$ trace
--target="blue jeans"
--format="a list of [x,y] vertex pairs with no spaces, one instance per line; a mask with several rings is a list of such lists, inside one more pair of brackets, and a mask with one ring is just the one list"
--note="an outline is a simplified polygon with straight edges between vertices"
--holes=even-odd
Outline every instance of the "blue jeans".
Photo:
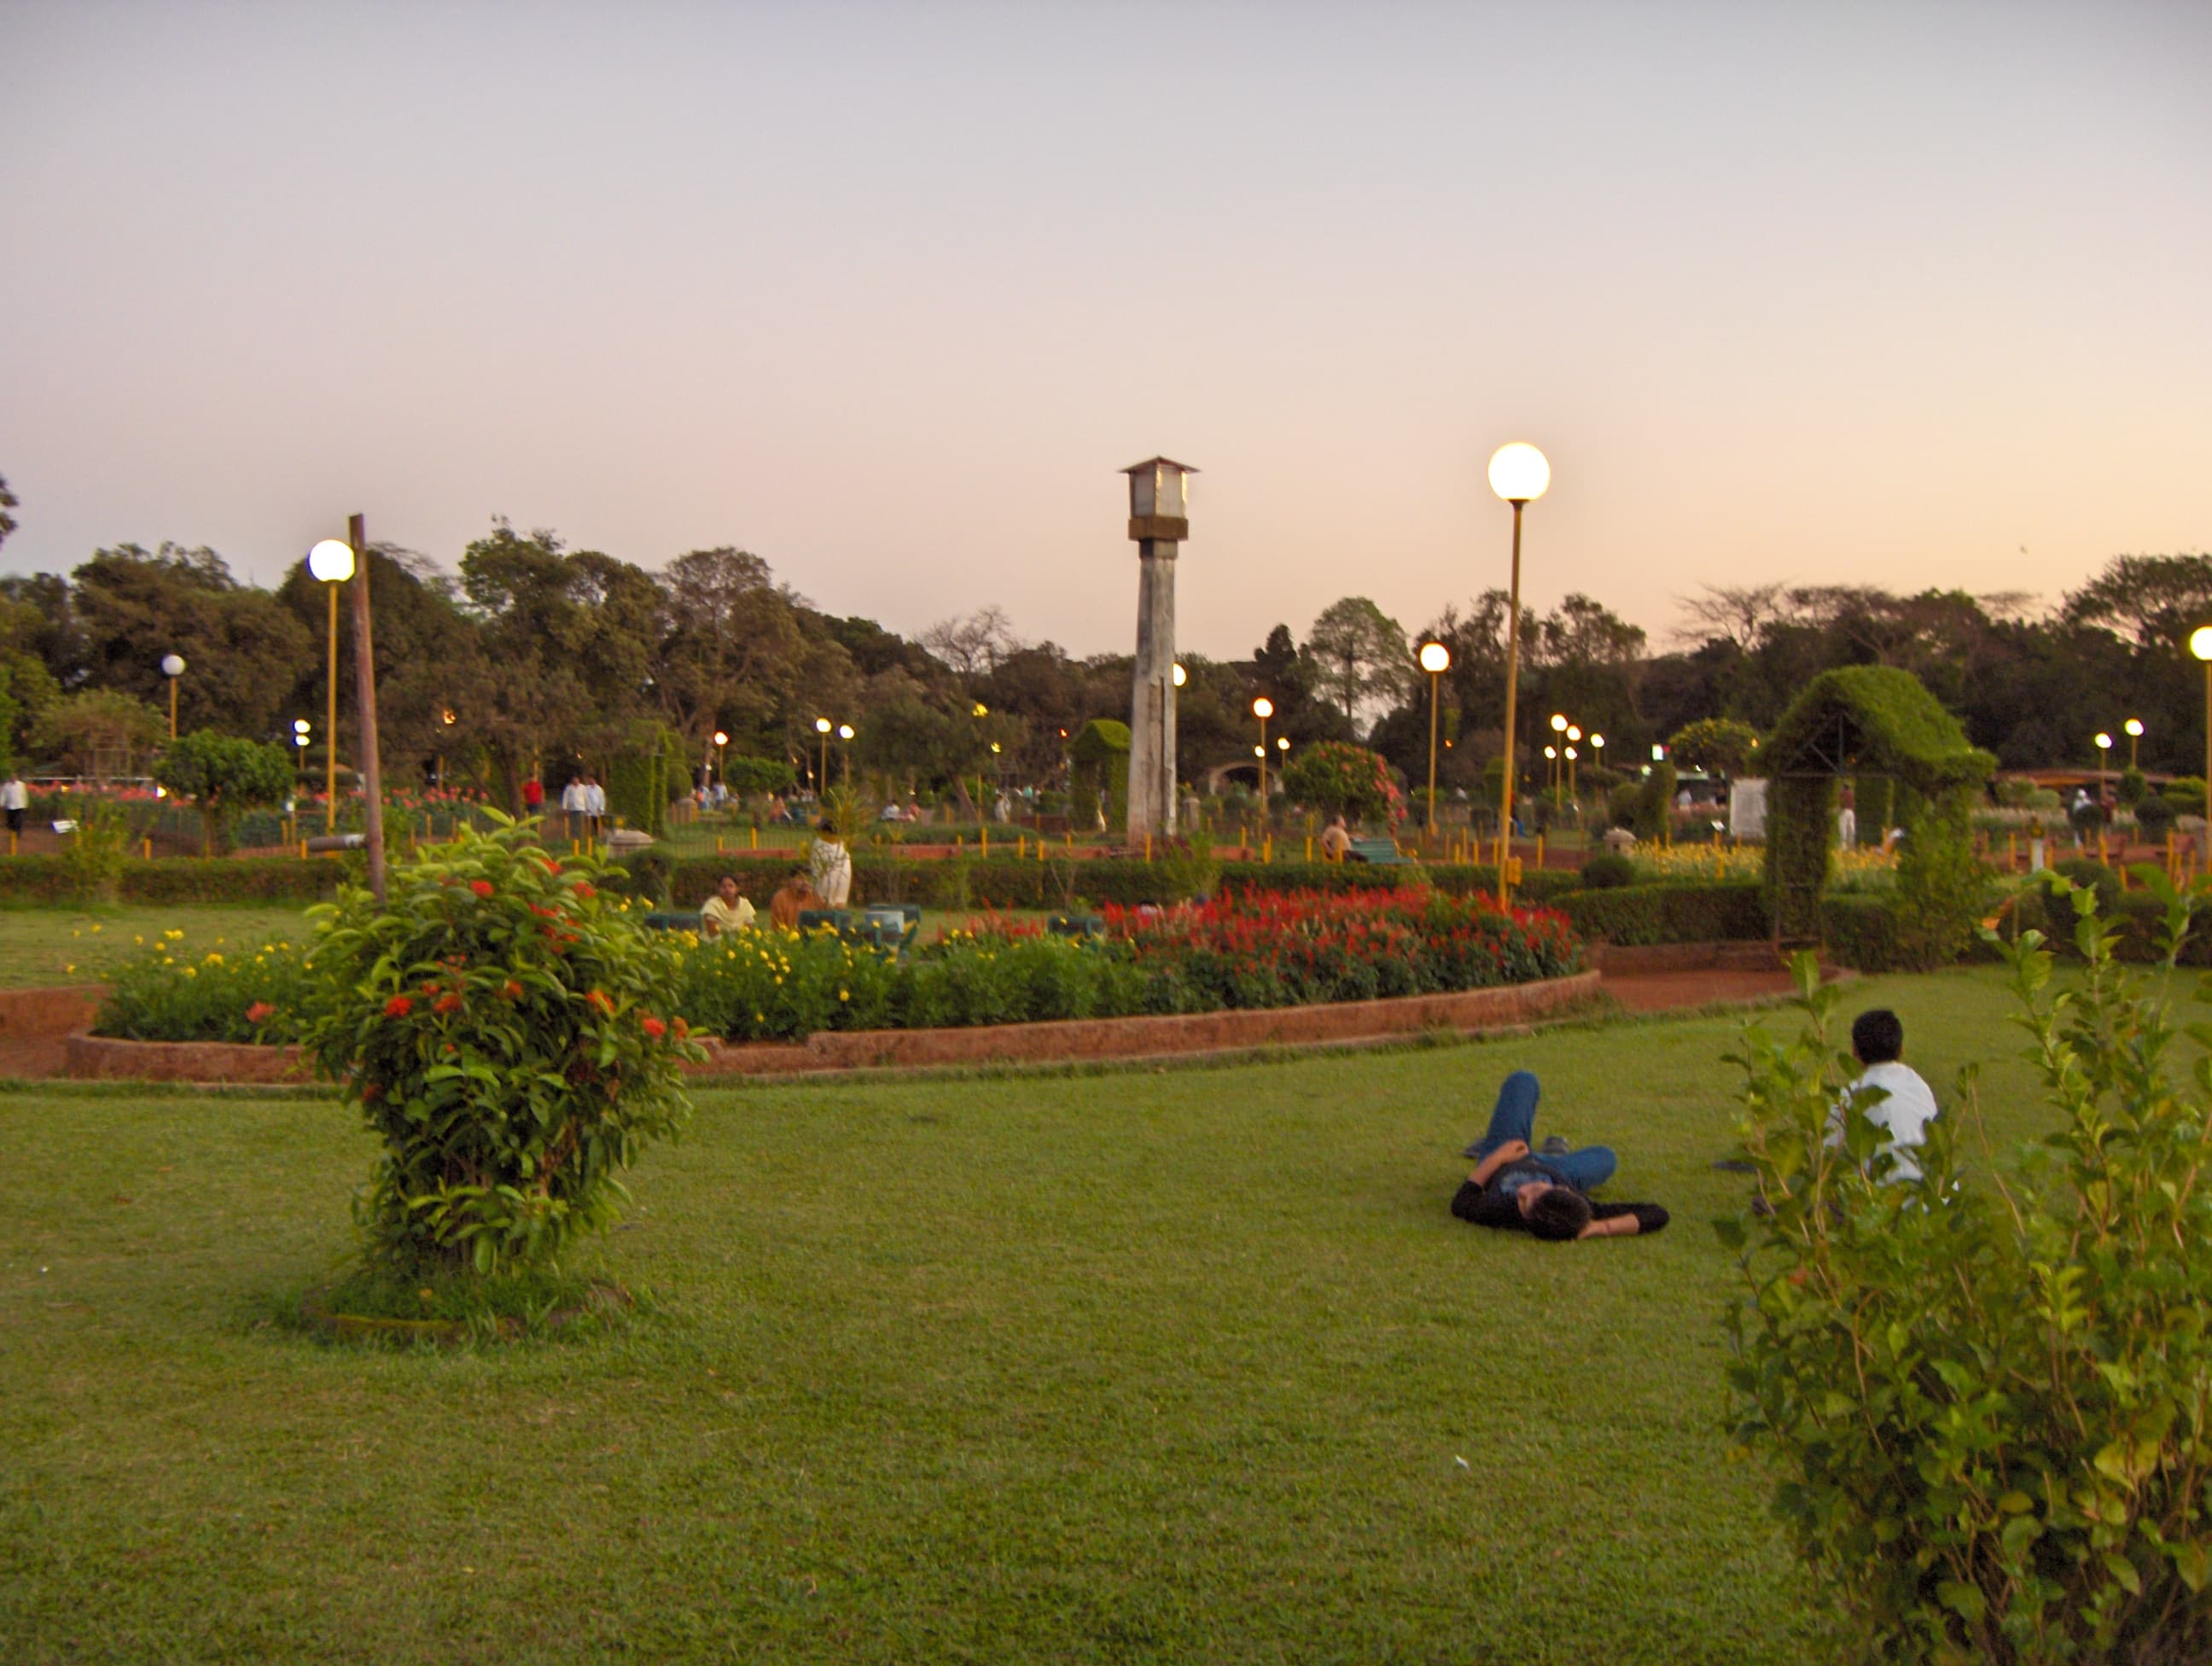
[[[1519,1140],[1534,1148],[1534,1120],[1540,1093],[1538,1079],[1526,1070],[1510,1073],[1501,1087],[1487,1131],[1467,1153],[1480,1162],[1509,1140]],[[1589,1146],[1564,1154],[1533,1157],[1533,1160],[1563,1183],[1585,1192],[1602,1184],[1613,1176],[1618,1164],[1614,1153],[1606,1146]]]

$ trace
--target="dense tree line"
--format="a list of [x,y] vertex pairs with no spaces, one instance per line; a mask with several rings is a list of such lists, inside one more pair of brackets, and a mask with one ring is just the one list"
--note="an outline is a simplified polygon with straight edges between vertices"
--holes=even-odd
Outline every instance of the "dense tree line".
[[[1025,642],[996,607],[944,621],[909,640],[870,619],[823,612],[750,552],[726,546],[685,553],[658,571],[501,521],[465,550],[453,573],[407,550],[377,545],[369,557],[380,714],[389,769],[435,767],[512,802],[526,772],[560,775],[660,729],[703,762],[721,731],[732,754],[788,760],[805,779],[820,760],[817,718],[853,725],[852,767],[897,785],[966,792],[981,774],[1045,783],[1060,775],[1067,739],[1091,718],[1127,719],[1132,660],[1123,654],[1076,658],[1053,642]],[[1554,711],[1608,738],[1606,762],[1630,768],[1686,723],[1721,716],[1769,728],[1807,680],[1833,666],[1879,663],[1912,671],[2008,766],[2089,763],[2091,734],[2140,716],[2146,769],[2193,770],[2203,758],[2203,672],[2185,647],[2190,630],[2212,619],[2212,556],[2122,556],[2051,610],[2032,613],[2021,598],[1834,586],[1711,587],[1683,602],[1680,644],[1654,654],[1643,630],[1580,593],[1521,620],[1520,751],[1534,773]],[[188,663],[177,690],[179,726],[288,741],[295,718],[325,729],[327,595],[300,566],[273,593],[239,583],[216,551],[169,544],[100,549],[71,574],[0,578],[0,735],[25,759],[74,769],[142,754],[167,732],[165,653]],[[1445,783],[1474,787],[1502,744],[1508,601],[1493,590],[1409,633],[1366,597],[1345,597],[1322,611],[1301,641],[1280,623],[1243,660],[1185,654],[1178,741],[1185,779],[1252,770],[1256,695],[1273,702],[1269,739],[1365,740],[1418,780],[1426,769],[1431,686],[1413,653],[1431,637],[1451,650],[1451,666],[1437,681]],[[349,751],[355,683],[349,610],[340,610],[341,756]]]

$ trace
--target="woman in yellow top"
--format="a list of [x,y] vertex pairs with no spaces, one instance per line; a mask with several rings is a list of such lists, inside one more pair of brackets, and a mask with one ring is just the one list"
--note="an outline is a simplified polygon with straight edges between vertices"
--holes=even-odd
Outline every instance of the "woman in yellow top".
[[726,873],[720,880],[717,892],[707,899],[701,910],[702,935],[712,939],[727,931],[750,930],[755,922],[756,911],[750,901],[740,895],[735,878]]

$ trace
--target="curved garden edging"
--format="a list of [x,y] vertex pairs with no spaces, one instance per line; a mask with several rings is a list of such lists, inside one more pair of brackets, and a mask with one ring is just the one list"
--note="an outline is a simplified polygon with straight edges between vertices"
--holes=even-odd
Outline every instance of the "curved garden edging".
[[[688,1069],[694,1077],[797,1075],[865,1068],[904,1068],[1012,1062],[1041,1063],[1132,1059],[1278,1046],[1342,1044],[1439,1030],[1474,1032],[1516,1025],[1578,1006],[1598,994],[1600,973],[1591,970],[1562,978],[1454,993],[1316,1006],[944,1029],[820,1032],[799,1043],[708,1043],[708,1059]],[[75,1079],[226,1083],[297,1083],[309,1080],[310,1067],[296,1047],[219,1043],[165,1043],[120,1040],[79,1032],[66,1038],[67,1075]]]

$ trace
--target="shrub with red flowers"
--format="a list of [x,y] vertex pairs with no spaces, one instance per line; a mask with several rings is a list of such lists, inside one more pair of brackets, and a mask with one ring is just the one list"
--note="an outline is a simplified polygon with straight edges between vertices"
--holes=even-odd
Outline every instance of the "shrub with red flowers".
[[319,986],[303,1037],[324,1073],[343,1086],[384,1147],[356,1210],[373,1259],[407,1268],[471,1267],[482,1274],[550,1262],[583,1233],[605,1226],[626,1195],[619,1178],[653,1139],[678,1132],[688,1114],[678,1066],[701,1050],[666,1022],[674,952],[597,891],[604,866],[590,857],[554,857],[502,818],[489,833],[466,831],[390,870],[387,907],[354,888],[325,907],[312,964]]
[[1379,754],[1349,743],[1324,741],[1311,745],[1295,753],[1283,770],[1284,790],[1294,801],[1328,813],[1344,812],[1356,822],[1387,818],[1394,823],[1403,818],[1407,810],[1390,765]]
[[1540,908],[1502,911],[1486,896],[1453,897],[1424,885],[1384,891],[1248,892],[1174,910],[1109,908],[1103,913],[1109,937],[1121,943],[1144,974],[1147,1010],[1171,1012],[1288,1006],[1462,990],[1565,976],[1582,968],[1583,948],[1561,914]]

